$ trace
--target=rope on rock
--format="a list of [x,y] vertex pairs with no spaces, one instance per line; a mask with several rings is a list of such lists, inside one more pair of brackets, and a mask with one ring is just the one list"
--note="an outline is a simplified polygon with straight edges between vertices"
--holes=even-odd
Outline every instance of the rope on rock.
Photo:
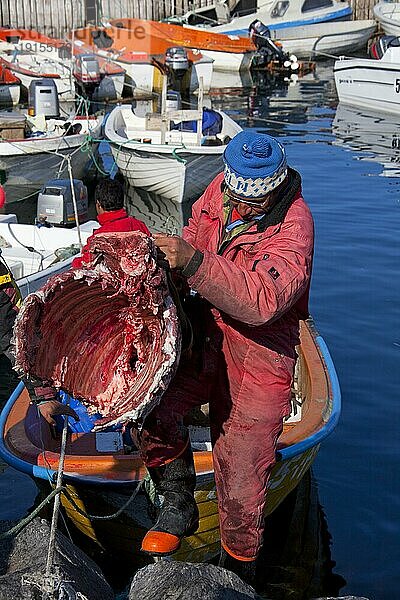
[[[60,494],[55,495],[49,542],[48,552],[45,571],[45,582],[47,585],[47,589],[45,591],[46,596],[51,597],[54,591],[54,583],[51,578],[53,567],[58,518],[60,506]],[[68,424],[68,420],[66,417],[64,421],[62,433],[60,455],[59,463],[57,473],[56,488],[59,488],[62,484],[67,438]]]

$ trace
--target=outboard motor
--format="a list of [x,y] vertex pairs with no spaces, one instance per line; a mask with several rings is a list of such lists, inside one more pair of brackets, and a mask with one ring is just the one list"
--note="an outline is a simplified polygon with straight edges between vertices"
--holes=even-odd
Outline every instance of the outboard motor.
[[94,54],[85,54],[76,57],[75,67],[74,72],[75,77],[79,84],[84,86],[91,85],[97,85],[100,83],[101,77],[99,62]]
[[[64,226],[71,225],[75,225],[75,213],[73,203],[72,188],[70,179],[54,179],[47,182],[38,195],[37,208],[37,222],[41,225],[60,225]],[[87,189],[81,180],[74,179],[73,182],[79,222],[82,223],[87,219],[88,211],[88,200]]]
[[372,43],[369,48],[369,56],[374,59],[381,59],[389,47],[396,47],[400,46],[400,38],[390,35],[383,35]]
[[170,71],[173,75],[178,78],[182,78],[185,74],[189,68],[189,62],[186,50],[180,47],[172,47],[167,50],[165,56],[165,63],[168,67]]
[[30,83],[28,96],[29,110],[31,116],[42,115],[48,118],[57,118],[60,116],[58,91],[53,79],[48,78],[44,78],[33,81]]
[[180,110],[181,108],[181,94],[177,91],[172,90],[168,90],[167,92],[166,101],[166,110]]
[[260,54],[263,55],[267,62],[274,60],[277,60],[282,63],[287,59],[287,54],[283,51],[281,47],[276,44],[272,41],[270,31],[268,27],[258,20],[254,20],[249,27],[249,36]]

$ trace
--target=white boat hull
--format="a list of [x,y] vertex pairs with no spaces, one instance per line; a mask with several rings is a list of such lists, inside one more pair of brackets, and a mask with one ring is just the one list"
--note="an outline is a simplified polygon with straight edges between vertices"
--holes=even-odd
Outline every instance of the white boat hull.
[[[57,262],[57,249],[67,248],[73,244],[79,245],[79,236],[76,228],[70,229],[61,227],[39,228],[35,225],[27,225],[19,224],[14,221],[6,223],[0,221],[0,234],[11,246],[2,248],[2,254],[4,259],[15,277],[23,298],[42,287],[52,275],[62,272],[70,268],[73,256]],[[85,244],[88,238],[99,225],[96,221],[90,221],[80,226],[80,233],[82,244]],[[34,248],[35,252],[30,252],[27,248]]]
[[271,38],[281,42],[284,50],[290,54],[294,54],[299,58],[309,58],[314,59],[327,54],[337,56],[352,52],[362,48],[366,48],[367,42],[374,33],[376,29],[377,25],[375,20],[364,20],[360,21],[343,21],[335,23],[334,27],[329,23],[317,24],[298,27],[293,27],[286,29],[271,29]]
[[340,102],[350,105],[390,114],[399,114],[400,106],[400,61],[396,63],[382,60],[366,59],[336,60],[334,68],[335,83]]
[[275,0],[260,0],[258,3],[258,10],[253,13],[231,19],[230,22],[215,26],[191,27],[195,29],[209,30],[216,33],[223,33],[235,36],[242,36],[247,37],[249,25],[255,20],[259,20],[270,28],[279,28],[281,29],[318,23],[337,21],[345,19],[350,19],[351,13],[351,8],[347,2],[339,2],[334,0],[331,4],[327,2],[324,6],[302,12],[302,7],[303,3],[296,0],[290,0],[280,15],[280,10],[278,4]]
[[204,181],[210,182],[222,169],[222,155],[208,155],[194,154],[181,150],[176,154],[180,160],[172,155],[172,149],[170,154],[161,154],[145,152],[138,150],[127,149],[111,144],[113,156],[120,170],[132,186],[143,189],[176,203],[188,202],[198,198],[204,190]]
[[198,91],[199,87],[200,77],[203,81],[203,92],[207,93],[210,90],[212,81],[214,66],[213,60],[207,57],[198,61],[193,64],[190,70],[191,75],[190,78],[190,92]]
[[400,36],[400,3],[396,2],[380,2],[374,6],[373,13],[380,26],[386,35],[392,35],[398,37]]
[[20,97],[20,84],[14,83],[16,84],[0,84],[0,106],[6,106],[15,105],[19,103]]
[[[129,106],[118,106],[110,114],[105,125],[105,137],[110,144],[112,154],[117,166],[132,186],[146,190],[176,203],[193,200],[200,196],[208,184],[218,172],[222,170],[222,156],[228,140],[241,131],[241,127],[223,112],[217,111],[214,127],[218,130],[211,134],[213,125],[208,125],[208,140],[194,130],[181,130],[167,127],[163,130],[161,115],[156,113],[144,116],[142,106],[139,114]],[[176,116],[169,112],[170,120],[191,121],[202,117],[202,112],[178,110]]]
[[253,56],[253,52],[241,53],[218,52],[214,51],[202,50],[202,54],[214,60],[213,67],[214,71],[238,72],[250,69]]

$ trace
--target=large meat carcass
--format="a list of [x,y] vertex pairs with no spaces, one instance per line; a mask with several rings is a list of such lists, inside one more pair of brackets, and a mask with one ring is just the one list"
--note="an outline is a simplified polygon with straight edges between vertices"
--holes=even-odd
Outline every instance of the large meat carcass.
[[181,337],[176,307],[169,292],[165,270],[157,263],[157,251],[152,239],[140,232],[99,234],[90,240],[91,261],[82,268],[68,271],[51,278],[44,287],[27,297],[23,304],[15,326],[15,343],[16,367],[28,377],[36,378],[81,400],[92,413],[100,412],[102,416],[95,429],[102,429],[112,424],[132,421],[140,424],[158,402],[175,372],[180,357]]

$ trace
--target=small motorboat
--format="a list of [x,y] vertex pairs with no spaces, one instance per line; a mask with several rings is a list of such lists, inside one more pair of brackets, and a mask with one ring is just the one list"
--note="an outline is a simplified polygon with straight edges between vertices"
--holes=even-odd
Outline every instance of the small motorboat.
[[225,113],[208,109],[192,110],[172,110],[163,114],[150,112],[140,117],[132,106],[117,106],[111,112],[105,124],[105,137],[110,144],[114,159],[119,169],[132,185],[154,193],[174,202],[192,201],[200,196],[208,184],[223,169],[222,156],[227,144],[242,128]]
[[73,50],[71,44],[60,39],[46,36],[34,30],[0,28],[0,50],[10,69],[20,74],[23,84],[25,94],[27,94],[32,80],[44,77],[54,78],[61,100],[69,100],[74,99],[77,91],[83,93],[89,92],[94,101],[121,99],[124,84],[125,72],[123,67],[108,59],[94,56],[90,49],[82,43],[74,45]]
[[383,32],[387,35],[400,36],[400,2],[385,2],[378,2],[373,8],[373,14]]
[[383,39],[381,43],[371,47],[371,54],[375,58],[349,58],[341,57],[334,63],[334,74],[336,87],[339,99],[341,103],[386,113],[398,115],[400,104],[400,81],[399,77],[400,67],[400,39],[390,36]]
[[348,2],[336,0],[320,0],[316,3],[312,0],[265,0],[249,2],[244,6],[241,1],[223,0],[217,1],[213,4],[191,10],[181,17],[174,17],[166,19],[167,22],[200,28],[210,31],[232,35],[246,36],[250,25],[255,20],[260,20],[270,28],[281,29],[327,22],[334,22],[351,19],[352,10]]
[[[144,534],[154,521],[154,490],[147,482],[146,470],[137,450],[125,444],[121,431],[68,433],[63,475],[67,490],[62,496],[62,503],[67,515],[81,532],[120,560],[132,561],[136,565],[144,560],[140,552],[140,543]],[[266,515],[270,515],[299,483],[310,468],[323,441],[334,429],[340,416],[340,389],[333,362],[323,338],[317,332],[312,320],[301,322],[301,332],[292,401],[292,413],[285,423],[283,432],[278,442],[277,460],[268,484]],[[28,474],[48,493],[55,479],[60,457],[60,439],[52,436],[48,425],[31,403],[27,389],[20,383],[5,406],[0,417],[0,454],[3,460],[18,470]],[[195,496],[199,507],[200,519],[199,527],[195,534],[183,540],[180,550],[174,555],[174,559],[197,562],[209,561],[219,553],[220,543],[218,512],[209,427],[204,421],[200,426],[197,421],[190,429],[197,479]],[[106,518],[113,513],[115,518]]]
[[4,64],[0,57],[0,106],[6,106],[15,105],[19,103],[20,97],[20,90],[21,82],[19,78]]
[[375,20],[370,20],[340,21],[334,23],[326,22],[299,26],[282,29],[270,27],[271,39],[279,41],[286,52],[290,54],[294,54],[299,58],[307,58],[314,60],[328,56],[337,56],[354,52],[361,49],[366,49],[368,41],[376,31],[377,24]]

